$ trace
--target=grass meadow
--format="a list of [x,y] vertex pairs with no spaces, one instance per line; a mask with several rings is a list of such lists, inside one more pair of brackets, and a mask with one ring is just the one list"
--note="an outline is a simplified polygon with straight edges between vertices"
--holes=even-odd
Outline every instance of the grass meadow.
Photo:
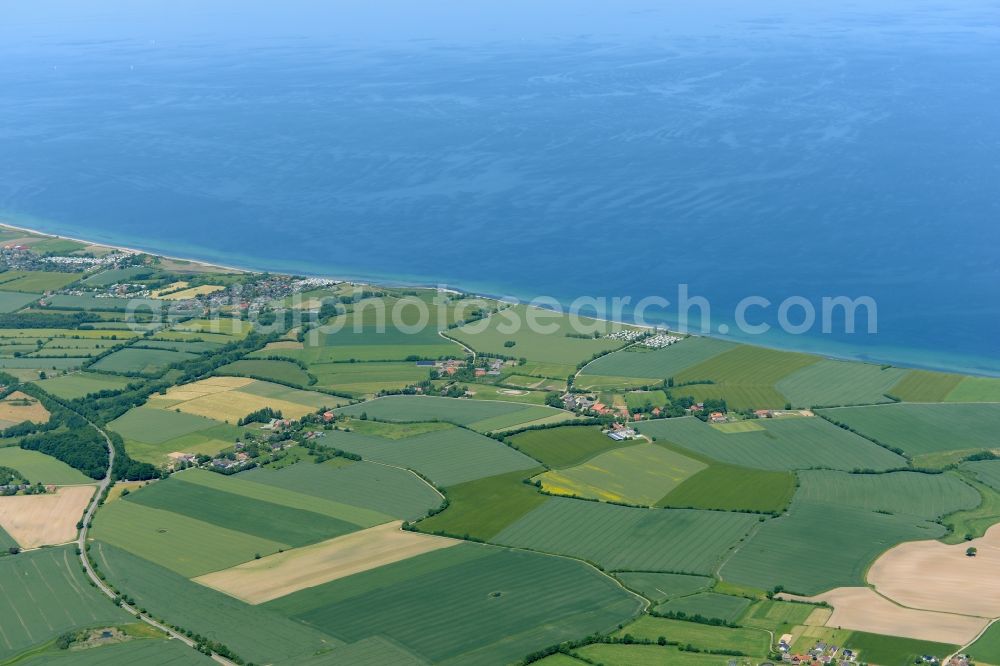
[[35,451],[22,449],[18,447],[11,446],[0,448],[0,466],[12,468],[21,473],[23,477],[34,483],[61,485],[90,484],[96,482],[67,464],[48,455]]
[[592,381],[600,381],[597,377],[630,378],[648,380],[642,383],[656,383],[678,375],[688,368],[695,366],[736,347],[734,343],[706,337],[691,337],[667,347],[656,350],[640,347],[631,348],[598,358],[585,367],[578,380],[581,386],[588,387]]
[[734,623],[741,617],[743,613],[751,604],[751,600],[746,598],[713,592],[701,592],[694,594],[674,599],[661,604],[656,607],[657,611],[667,613],[682,613],[689,617],[697,615],[707,618],[715,618]]
[[540,421],[552,417],[573,418],[569,412],[545,406],[527,405],[502,401],[471,400],[425,396],[389,396],[339,409],[340,413],[358,417],[365,413],[369,418],[398,422],[445,421],[468,427],[481,432],[510,429]]
[[706,590],[712,587],[715,581],[711,577],[681,574],[649,572],[621,572],[614,574],[622,583],[656,603],[662,602],[674,597],[682,597]]
[[95,370],[112,373],[125,374],[137,374],[149,376],[157,375],[161,373],[172,364],[190,360],[196,358],[197,354],[189,352],[180,352],[163,349],[138,349],[127,348],[116,351],[99,360],[91,366]]
[[[623,636],[630,633],[634,637],[656,641],[660,635],[671,641],[677,641],[684,645],[690,645],[701,650],[737,650],[753,656],[762,657],[766,656],[769,648],[769,638],[765,632],[753,629],[721,627],[679,620],[646,616],[642,616],[619,631],[614,635]],[[716,663],[719,663],[719,656],[715,654]]]

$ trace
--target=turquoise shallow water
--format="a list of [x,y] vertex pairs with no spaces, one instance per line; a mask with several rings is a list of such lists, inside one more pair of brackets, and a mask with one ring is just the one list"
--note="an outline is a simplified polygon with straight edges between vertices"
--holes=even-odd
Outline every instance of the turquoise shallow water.
[[[731,321],[738,300],[759,294],[775,304],[751,319],[775,324],[777,302],[797,295],[818,306],[823,296],[871,296],[878,304],[878,334],[823,333],[818,325],[801,335],[741,336],[754,342],[853,357],[999,374],[1000,270],[998,259],[1000,103],[1000,10],[995,3],[864,3],[828,8],[816,3],[707,3],[694,12],[633,0],[610,7],[576,3],[486,4],[374,2],[361,9],[294,1],[276,6],[181,3],[132,4],[107,0],[93,4],[43,2],[11,9],[0,29],[0,207],[8,218],[47,230],[252,268],[453,286],[525,299],[661,295],[676,304],[678,283],[710,301],[714,332]],[[678,312],[672,307],[649,314],[673,324]]]

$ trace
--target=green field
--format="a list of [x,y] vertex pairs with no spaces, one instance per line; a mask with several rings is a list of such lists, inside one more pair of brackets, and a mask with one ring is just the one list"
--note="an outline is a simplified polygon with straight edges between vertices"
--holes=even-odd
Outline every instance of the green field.
[[417,526],[420,531],[431,533],[439,532],[459,537],[467,535],[485,541],[491,540],[501,531],[529,512],[549,500],[533,486],[522,482],[537,470],[527,470],[492,476],[452,486],[446,489],[449,505],[446,510],[419,522]]
[[1000,623],[993,623],[986,631],[983,635],[970,646],[966,651],[978,664],[989,664],[993,666],[1000,664]]
[[907,466],[904,458],[819,418],[791,417],[787,418],[759,420],[765,430],[736,433],[723,433],[694,418],[661,419],[637,424],[640,432],[722,462],[761,469],[788,470],[822,467],[845,470],[870,469],[881,470]]
[[554,494],[574,496],[639,505],[652,506],[691,476],[707,468],[704,463],[663,447],[643,442],[600,454],[584,463],[571,468],[549,471],[535,478],[541,483],[544,490]]
[[730,410],[736,410],[766,408],[782,408],[786,403],[786,398],[771,385],[765,385],[722,383],[709,384],[705,383],[681,386],[672,390],[672,394],[675,398],[682,397],[690,397],[699,402],[710,400],[725,400]]
[[23,553],[17,556],[0,558],[0,659],[5,659],[57,637],[61,633],[72,629],[121,623],[129,620],[130,616],[114,606],[92,586],[81,571],[81,565],[71,547],[54,547]]
[[109,423],[109,427],[127,439],[135,439],[154,444],[165,442],[182,436],[224,424],[199,415],[148,407],[138,407]]
[[496,535],[495,541],[502,544],[573,556],[593,562],[608,570],[659,571],[681,573],[709,574],[729,549],[757,523],[757,517],[750,514],[689,510],[646,509],[561,498],[552,498]]
[[239,479],[282,488],[320,499],[357,506],[381,513],[399,519],[414,520],[440,504],[440,498],[430,487],[411,472],[373,463],[359,462],[336,468],[328,464],[315,464],[307,460],[276,470],[258,468],[239,475]]
[[381,390],[401,389],[429,378],[429,368],[418,366],[413,362],[366,362],[364,363],[326,363],[309,365],[309,371],[318,379],[315,386],[359,396],[372,395]]
[[702,592],[670,600],[657,606],[656,610],[663,613],[672,613],[683,614],[688,617],[699,615],[705,618],[715,618],[730,622],[736,622],[752,602],[746,598],[711,592]]
[[955,389],[950,392],[946,399],[950,402],[1000,402],[1000,379],[992,377],[964,377]]
[[784,633],[788,633],[793,626],[804,624],[816,606],[808,604],[773,600],[760,600],[755,602],[743,615],[738,622],[743,626],[752,627],[773,631],[779,636]]
[[304,387],[309,386],[310,382],[309,374],[296,364],[289,361],[245,359],[222,366],[216,370],[216,374],[223,375],[231,375],[251,377]]
[[760,589],[770,589],[779,584],[788,591],[808,595],[816,594],[834,587],[863,585],[865,572],[870,564],[886,550],[903,541],[933,539],[943,536],[945,529],[939,525],[903,515],[889,515],[852,507],[842,507],[822,502],[796,500],[786,515],[767,521],[723,566],[720,573],[723,580]]
[[[474,323],[448,331],[447,334],[477,351],[537,361],[574,365],[589,360],[594,354],[618,348],[624,344],[619,341],[605,338],[589,339],[567,337],[566,333],[576,332],[570,316],[523,305],[517,305],[492,316],[487,320]],[[611,331],[611,324],[580,316],[579,321],[590,330]],[[540,326],[532,326],[529,321],[533,316]],[[509,341],[516,343],[511,348],[504,345]]]
[[601,432],[600,427],[590,426],[565,426],[528,431],[517,434],[509,438],[510,443],[524,453],[554,469],[568,468],[582,463],[597,455],[614,449],[632,445],[632,442],[612,440]]
[[463,428],[454,427],[447,429],[398,440],[339,432],[330,432],[323,443],[360,455],[366,459],[413,469],[428,477],[438,485],[447,486],[510,471],[531,469],[537,466],[536,461],[497,441]]
[[918,658],[927,655],[935,656],[940,659],[958,650],[959,646],[915,639],[881,635],[858,631],[854,631],[844,645],[858,652],[858,658],[865,662],[887,666],[907,666],[915,663]]
[[0,274],[0,283],[5,291],[41,293],[60,289],[81,278],[83,274],[72,272],[25,271],[8,271]]
[[787,352],[761,347],[738,345],[696,365],[690,366],[675,376],[676,381],[681,382],[711,380],[717,383],[757,386],[773,386],[778,382],[793,373],[819,361],[819,357],[795,352]]
[[[349,533],[361,527],[385,521],[377,519],[371,520],[370,512],[356,511],[360,516],[346,506],[320,512],[305,508],[310,500],[319,505],[319,500],[307,497],[297,498],[295,493],[274,487],[250,483],[201,470],[190,470],[169,479],[152,484],[130,495],[124,502],[173,513],[207,524],[295,547],[301,546]],[[333,517],[330,513],[341,513],[341,517]]]
[[48,455],[35,451],[22,449],[18,447],[1,447],[0,452],[0,466],[12,468],[21,473],[23,477],[34,483],[61,485],[91,484],[96,482],[67,464]]
[[891,389],[890,393],[901,400],[909,402],[944,402],[947,397],[963,380],[962,375],[944,373],[921,370],[910,370]]
[[796,371],[777,382],[776,387],[794,407],[817,407],[892,402],[885,396],[909,371],[897,368],[884,368],[878,365],[864,363],[824,359]]
[[667,397],[665,392],[661,390],[652,390],[650,391],[634,391],[628,392],[625,396],[626,404],[630,411],[635,411],[640,410],[647,406],[656,407],[664,407],[668,402]]
[[976,451],[995,448],[997,444],[996,434],[1000,429],[1000,404],[947,404],[896,404],[880,406],[843,408],[821,411],[824,416],[841,423],[845,423],[857,431],[888,445],[899,448],[911,455],[933,454],[948,451]]
[[[639,618],[616,633],[619,637],[628,634],[638,638],[656,641],[660,635],[666,637],[668,641],[677,641],[683,645],[690,645],[701,650],[735,650],[751,655],[761,657],[766,656],[769,648],[769,638],[765,632],[753,629],[720,627],[672,619],[652,617],[647,615]],[[723,663],[728,658],[716,656],[716,663]]]
[[153,270],[144,266],[132,266],[124,268],[106,270],[87,276],[81,282],[89,287],[103,287],[146,277],[152,274]]
[[8,313],[16,311],[33,302],[40,297],[36,294],[5,291],[0,291],[0,313]]
[[[155,616],[225,644],[247,660],[258,663],[295,662],[341,644],[335,638],[257,606],[248,605],[232,597],[190,581],[181,575],[143,559],[121,548],[97,540],[91,550],[92,557],[116,587],[133,598]],[[102,606],[112,607],[109,602],[103,601]]]
[[134,501],[133,496],[146,491],[149,487],[135,493],[128,498],[107,503],[97,514],[92,533],[95,538],[126,549],[139,556],[177,572],[187,578],[228,568],[253,559],[257,554],[264,556],[275,553],[280,549],[288,549],[290,545],[190,518],[175,512],[148,507]]
[[471,400],[423,396],[389,396],[339,409],[340,413],[358,417],[365,413],[369,418],[400,422],[445,421],[465,426],[481,432],[509,429],[554,417],[573,418],[570,413],[546,406],[524,405],[502,401]]
[[719,463],[713,463],[705,469],[695,474],[670,492],[656,504],[661,507],[711,509],[718,510],[740,510],[766,512],[781,512],[787,507],[795,491],[795,476],[791,472],[754,469]]
[[824,503],[839,507],[855,507],[861,509],[913,516],[925,520],[933,520],[953,512],[972,509],[979,505],[980,497],[977,491],[954,474],[927,474],[912,472],[896,472],[885,474],[850,474],[834,471],[813,470],[799,472],[801,484],[795,500]]
[[81,372],[68,374],[37,381],[39,387],[59,398],[73,400],[89,394],[107,390],[121,390],[131,381],[126,378],[102,374]]
[[0,550],[5,551],[12,547],[19,547],[17,542],[0,526]]
[[735,347],[734,343],[706,337],[691,337],[662,349],[655,350],[639,347],[625,350],[596,359],[585,368],[578,379],[578,383],[584,387],[589,386],[591,381],[599,381],[599,377],[635,378],[649,380],[647,383],[655,383],[678,375],[689,367],[695,366]]
[[666,573],[644,572],[619,572],[614,575],[629,588],[637,591],[654,602],[661,602],[670,598],[687,596],[708,589],[714,584],[714,580],[708,577],[691,575]]
[[533,650],[596,631],[608,631],[638,612],[642,603],[608,578],[581,563],[538,554],[467,544],[440,550],[295,593],[264,604],[264,608],[292,617],[351,642],[378,635],[386,636],[413,653],[433,663],[472,664],[512,663]]
[[93,364],[93,369],[105,372],[124,374],[158,375],[171,364],[190,360],[197,357],[198,354],[160,349],[136,349],[126,348],[114,352]]

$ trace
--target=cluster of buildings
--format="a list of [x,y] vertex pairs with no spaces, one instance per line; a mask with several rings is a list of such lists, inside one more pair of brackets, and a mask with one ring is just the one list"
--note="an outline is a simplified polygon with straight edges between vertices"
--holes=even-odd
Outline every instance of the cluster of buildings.
[[135,255],[136,253],[124,250],[119,250],[100,256],[43,256],[35,252],[28,245],[8,243],[0,247],[0,262],[15,270],[42,270],[70,272],[86,270],[97,267],[109,267],[114,266]]
[[645,332],[638,330],[630,330],[626,329],[626,330],[615,331],[606,335],[605,338],[624,342],[632,342],[645,335]]
[[633,439],[637,434],[635,430],[616,422],[612,426],[605,434],[610,438],[616,441],[621,441]]
[[779,639],[778,650],[782,655],[782,662],[795,666],[819,664],[839,666],[853,666],[856,662],[857,656],[853,650],[829,644],[823,641],[818,641],[813,648],[804,654],[793,653],[791,649],[792,634],[785,634]]
[[659,349],[667,347],[683,339],[681,336],[664,333],[659,333],[648,337],[641,341],[640,345],[654,349]]

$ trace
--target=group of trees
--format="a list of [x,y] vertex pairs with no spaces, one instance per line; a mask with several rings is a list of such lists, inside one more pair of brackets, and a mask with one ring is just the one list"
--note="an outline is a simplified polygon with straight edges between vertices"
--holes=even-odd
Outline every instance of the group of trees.
[[103,479],[108,467],[109,455],[104,438],[94,429],[87,426],[86,422],[76,424],[73,429],[61,431],[50,431],[27,436],[22,439],[20,445],[22,449],[37,451],[54,457],[79,470],[93,479]]
[[282,412],[267,406],[250,413],[238,420],[238,425],[242,426],[254,423],[267,423],[274,419],[283,419]]

